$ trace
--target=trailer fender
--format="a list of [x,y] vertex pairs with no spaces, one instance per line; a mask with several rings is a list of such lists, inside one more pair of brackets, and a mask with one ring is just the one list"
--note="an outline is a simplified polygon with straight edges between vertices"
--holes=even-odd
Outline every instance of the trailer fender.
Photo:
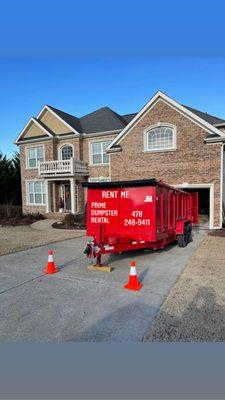
[[184,227],[185,221],[181,219],[182,220],[177,220],[176,223],[176,235],[182,235],[184,232]]

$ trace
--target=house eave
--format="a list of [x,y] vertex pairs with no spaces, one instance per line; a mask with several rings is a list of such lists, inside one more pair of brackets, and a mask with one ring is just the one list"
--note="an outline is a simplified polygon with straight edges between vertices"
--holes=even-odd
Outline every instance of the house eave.
[[114,147],[107,149],[106,150],[107,155],[108,154],[115,153],[123,151],[122,150],[121,146],[116,146],[118,147]]
[[50,141],[54,139],[54,137],[42,137],[44,138],[38,137],[40,138],[31,138],[23,140],[17,140],[13,142],[14,144],[18,146],[22,144],[33,143],[45,141]]
[[219,123],[217,124],[212,124],[216,127],[223,127],[224,126],[225,128],[225,123]]
[[86,139],[86,138],[102,136],[107,136],[117,134],[121,132],[123,130],[121,129],[117,130],[113,130],[100,132],[87,133],[83,133],[82,136],[82,137]]
[[225,142],[225,138],[220,137],[218,138],[205,138],[204,141],[206,143],[223,143]]

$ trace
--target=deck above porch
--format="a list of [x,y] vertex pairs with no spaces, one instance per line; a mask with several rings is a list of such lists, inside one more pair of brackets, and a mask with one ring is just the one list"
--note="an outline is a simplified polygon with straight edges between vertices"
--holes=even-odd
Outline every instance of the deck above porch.
[[87,164],[83,161],[79,160],[74,160],[76,159],[72,158],[68,160],[57,160],[40,162],[39,165],[39,175],[43,177],[58,176],[72,176],[70,177],[77,175],[85,176],[89,175]]

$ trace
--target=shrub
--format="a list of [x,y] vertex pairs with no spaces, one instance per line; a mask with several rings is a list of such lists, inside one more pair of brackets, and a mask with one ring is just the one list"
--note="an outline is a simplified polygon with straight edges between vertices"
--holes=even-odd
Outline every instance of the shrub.
[[2,212],[0,215],[0,224],[4,226],[5,225],[12,226],[27,225],[31,224],[36,221],[45,219],[45,218],[42,214],[38,213],[34,214],[22,214],[18,215],[11,213],[9,217],[7,214],[7,212]]
[[14,217],[20,217],[24,214],[22,212],[22,208],[21,206],[5,205],[0,205],[0,217],[5,217],[9,218]]
[[85,226],[85,217],[84,213],[75,214],[71,214],[71,213],[67,215],[66,215],[63,221],[62,221],[65,226],[72,227],[79,225],[80,226]]

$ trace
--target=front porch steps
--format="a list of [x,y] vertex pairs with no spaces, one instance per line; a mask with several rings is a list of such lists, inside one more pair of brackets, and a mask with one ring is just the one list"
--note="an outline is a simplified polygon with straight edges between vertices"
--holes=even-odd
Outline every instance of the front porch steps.
[[45,213],[45,217],[49,219],[59,220],[63,220],[64,219],[67,214],[68,216],[68,212],[62,212],[64,213],[58,212],[52,212],[50,213]]

